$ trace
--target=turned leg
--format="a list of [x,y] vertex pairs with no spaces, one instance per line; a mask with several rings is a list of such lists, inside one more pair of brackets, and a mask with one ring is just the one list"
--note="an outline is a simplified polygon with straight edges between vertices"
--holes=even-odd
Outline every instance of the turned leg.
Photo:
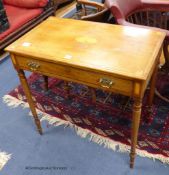
[[136,148],[137,142],[138,132],[140,120],[141,110],[142,103],[142,99],[138,98],[136,98],[134,99],[133,110],[132,125],[131,140],[131,145],[130,160],[130,168],[133,168],[134,167],[134,163],[136,152]]
[[44,81],[44,85],[45,91],[48,91],[48,76],[44,75],[43,74]]
[[24,91],[27,98],[28,103],[29,103],[30,108],[33,115],[36,126],[39,133],[42,134],[42,130],[41,126],[40,121],[36,112],[35,106],[32,98],[31,94],[26,78],[23,70],[17,70],[20,80],[22,86]]

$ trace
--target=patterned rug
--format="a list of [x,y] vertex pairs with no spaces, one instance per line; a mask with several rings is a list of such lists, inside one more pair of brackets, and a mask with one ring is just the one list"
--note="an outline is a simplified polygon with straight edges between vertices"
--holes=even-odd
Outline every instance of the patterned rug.
[[[36,102],[36,107],[41,121],[46,120],[50,124],[55,126],[62,125],[73,127],[77,133],[79,135],[84,138],[88,138],[93,141],[108,148],[122,152],[129,152],[130,150],[131,119],[132,99],[118,94],[109,94],[101,90],[96,89],[97,101],[92,103],[91,93],[86,86],[70,82],[69,85],[71,96],[67,97],[67,93],[64,87],[64,81],[53,78],[49,79],[49,91],[44,91],[44,84],[42,76],[37,74],[32,74],[28,79],[32,94]],[[146,100],[148,95],[148,89],[144,97],[143,110],[141,120],[137,149],[137,154],[141,156],[147,157],[160,160],[165,163],[169,163],[169,104],[165,103],[155,96],[151,119],[151,120],[147,122]],[[20,105],[24,107],[28,107],[22,87],[20,85],[4,97],[4,102],[13,107]],[[169,75],[163,72],[161,72],[158,76],[157,88],[162,91],[165,96],[169,95]]]

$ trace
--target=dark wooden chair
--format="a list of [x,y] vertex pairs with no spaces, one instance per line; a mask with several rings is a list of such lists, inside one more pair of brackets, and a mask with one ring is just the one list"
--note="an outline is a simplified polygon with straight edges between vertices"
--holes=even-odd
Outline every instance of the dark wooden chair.
[[[169,54],[168,50],[169,40],[169,1],[153,0],[106,0],[105,3],[107,7],[108,8],[109,8],[112,14],[115,18],[117,24],[128,26],[138,27],[156,30],[157,31],[161,31],[166,33],[166,35],[163,47],[163,51],[165,59],[165,63],[163,67],[169,69]],[[168,99],[160,94],[156,88],[156,95],[167,102],[169,102],[169,99]]]
[[[98,22],[106,22],[104,23],[108,22],[109,17],[110,15],[110,11],[106,8],[104,4],[92,1],[84,0],[77,0],[77,4],[79,5],[80,3],[81,7],[81,20],[84,20]],[[92,11],[88,9],[92,9],[93,13],[90,12]]]

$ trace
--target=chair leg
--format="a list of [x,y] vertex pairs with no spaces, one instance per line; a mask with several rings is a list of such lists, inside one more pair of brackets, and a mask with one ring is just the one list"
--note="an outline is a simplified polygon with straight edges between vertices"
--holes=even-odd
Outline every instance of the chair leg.
[[90,87],[89,89],[91,93],[92,97],[92,102],[95,103],[96,101],[96,93],[94,88]]
[[[64,81],[64,88],[67,94],[67,97],[70,97],[70,89],[68,83],[69,82]],[[45,91],[48,91],[48,76],[44,75],[43,74],[44,82],[44,87]],[[90,89],[92,96],[92,100],[95,104],[96,100],[96,96],[95,89],[94,88],[90,88]]]
[[161,95],[160,93],[156,88],[155,90],[155,94],[161,99],[168,103],[169,103],[169,99]]
[[44,82],[44,87],[45,91],[48,91],[48,76],[44,75],[43,74]]
[[70,92],[69,83],[66,81],[64,81],[64,89],[66,93],[66,98],[70,98]]
[[[169,70],[169,54],[168,47],[169,43],[166,41],[164,41],[163,47],[163,51],[165,60],[165,64],[162,68],[163,70],[163,68],[167,70]],[[161,95],[159,91],[156,89],[155,90],[155,94],[161,99],[168,103],[169,103],[169,99]]]
[[109,93],[103,102],[105,104],[112,94],[112,92],[109,92]]
[[164,67],[169,70],[169,54],[168,47],[169,43],[166,41],[164,41],[163,48],[164,57],[165,59],[165,63]]

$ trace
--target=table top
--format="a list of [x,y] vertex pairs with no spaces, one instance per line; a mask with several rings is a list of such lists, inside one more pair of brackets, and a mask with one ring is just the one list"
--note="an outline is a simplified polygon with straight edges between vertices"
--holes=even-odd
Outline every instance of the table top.
[[75,67],[79,67],[83,69],[91,69],[97,71],[103,71],[105,72],[143,80],[146,80],[156,58],[160,48],[165,37],[165,33],[153,30],[132,27],[107,24],[76,20],[52,17],[49,18],[36,27],[6,48],[5,50],[17,54],[24,55],[43,60],[60,64],[68,64]]

